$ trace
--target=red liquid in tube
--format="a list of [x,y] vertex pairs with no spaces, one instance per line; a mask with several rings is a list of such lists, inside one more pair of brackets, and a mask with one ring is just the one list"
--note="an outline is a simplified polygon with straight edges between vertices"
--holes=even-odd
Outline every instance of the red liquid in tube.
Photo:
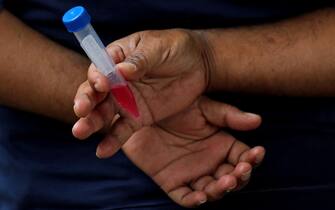
[[129,85],[119,85],[111,88],[111,91],[114,97],[121,107],[127,111],[129,113],[136,118],[139,117],[139,112],[137,106],[136,101],[132,93],[132,92],[128,86]]

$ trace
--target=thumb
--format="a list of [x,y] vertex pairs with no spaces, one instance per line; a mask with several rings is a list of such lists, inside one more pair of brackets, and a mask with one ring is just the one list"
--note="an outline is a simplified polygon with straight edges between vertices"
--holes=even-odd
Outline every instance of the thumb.
[[261,116],[251,113],[244,112],[240,110],[233,106],[227,104],[212,100],[206,97],[202,97],[199,105],[201,110],[202,110],[203,114],[209,122],[219,127],[226,127],[237,130],[244,131],[251,130],[256,128],[260,126],[261,122]]
[[160,59],[160,54],[161,53],[156,50],[157,48],[142,47],[140,44],[136,49],[127,56],[124,61],[116,65],[116,70],[120,72],[124,77],[127,80],[138,80],[144,76],[147,72],[150,72]]
[[121,74],[126,80],[131,81],[137,81],[144,76],[146,72],[143,70],[139,69],[136,65],[136,64],[125,61],[125,62],[120,63],[116,65],[116,71],[120,72]]

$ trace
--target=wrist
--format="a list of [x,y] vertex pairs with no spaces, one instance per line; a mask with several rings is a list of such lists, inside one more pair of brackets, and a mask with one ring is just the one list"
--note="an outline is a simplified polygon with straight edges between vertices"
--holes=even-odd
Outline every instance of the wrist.
[[240,34],[236,34],[236,30],[232,29],[214,29],[210,30],[206,30],[202,31],[202,36],[206,43],[207,52],[206,57],[209,58],[211,63],[209,73],[210,71],[210,78],[209,82],[208,91],[222,91],[231,92],[238,91],[240,87],[244,85],[244,83],[240,81],[245,81],[246,78],[243,78],[247,75],[245,71],[247,71],[252,63],[251,56],[249,55],[254,55],[253,47],[248,47],[243,44]]
[[218,82],[222,83],[223,82],[222,78],[218,75],[218,68],[220,64],[216,61],[218,60],[213,38],[210,33],[212,33],[208,30],[197,30],[195,31],[194,31],[198,38],[201,47],[200,48],[201,52],[202,64],[207,76],[206,81],[207,79],[207,85],[206,92],[208,92],[218,90],[218,86],[217,84]]

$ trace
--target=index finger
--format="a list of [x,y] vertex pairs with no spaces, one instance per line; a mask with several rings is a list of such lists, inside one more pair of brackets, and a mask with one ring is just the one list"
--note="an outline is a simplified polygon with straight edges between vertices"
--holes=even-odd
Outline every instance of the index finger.
[[92,63],[89,68],[88,73],[88,81],[92,89],[93,89],[98,92],[103,93],[108,93],[110,90],[110,83],[107,77],[100,72],[98,70],[94,64]]

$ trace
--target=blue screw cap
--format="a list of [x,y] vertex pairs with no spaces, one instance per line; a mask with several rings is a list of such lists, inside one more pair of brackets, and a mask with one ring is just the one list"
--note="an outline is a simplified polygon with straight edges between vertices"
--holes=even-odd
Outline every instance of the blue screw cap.
[[80,6],[76,6],[67,11],[63,16],[62,20],[64,24],[69,32],[76,32],[80,30],[90,23],[91,18],[84,7]]

